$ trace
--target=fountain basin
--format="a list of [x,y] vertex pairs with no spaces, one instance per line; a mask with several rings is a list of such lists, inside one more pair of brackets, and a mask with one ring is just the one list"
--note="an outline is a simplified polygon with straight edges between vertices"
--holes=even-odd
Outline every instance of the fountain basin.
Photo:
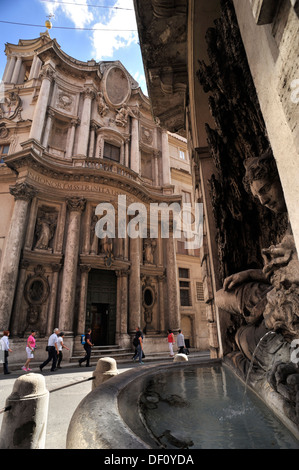
[[[70,423],[67,438],[67,449],[171,449],[228,448],[299,448],[299,441],[278,419],[253,392],[246,391],[246,403],[244,404],[244,384],[230,369],[219,361],[211,360],[195,364],[194,362],[136,367],[109,380],[94,390],[83,399],[76,410]],[[255,421],[258,428],[252,427]]]

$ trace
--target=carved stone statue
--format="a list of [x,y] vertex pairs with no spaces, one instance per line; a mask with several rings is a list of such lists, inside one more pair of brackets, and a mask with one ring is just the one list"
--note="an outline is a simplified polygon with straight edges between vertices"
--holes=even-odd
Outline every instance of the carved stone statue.
[[[278,363],[281,371],[281,363],[286,364],[289,371],[296,374],[299,380],[299,371],[290,361],[291,353],[290,342],[299,335],[298,307],[299,303],[299,262],[290,226],[280,243],[262,250],[264,265],[263,270],[251,269],[236,273],[226,278],[222,288],[216,295],[216,304],[223,310],[231,314],[240,316],[243,321],[235,336],[235,340],[239,351],[232,353],[230,357],[237,368],[246,376],[251,360],[262,374],[267,374],[271,385],[275,384],[275,377]],[[253,195],[265,206],[275,212],[285,212],[286,208],[283,193],[274,159],[270,151],[258,158],[250,158],[245,161],[246,171],[244,183],[249,186]]]
[[101,253],[103,253],[107,256],[111,255],[112,254],[113,246],[113,240],[107,236],[103,237],[105,238],[100,239]]
[[128,106],[127,105],[123,105],[123,107],[119,109],[115,119],[116,125],[123,127],[125,127],[127,123],[129,112]]
[[57,215],[51,212],[47,212],[43,210],[40,210],[37,220],[36,227],[36,234],[38,238],[34,249],[47,250],[50,248],[49,245],[50,240],[53,238],[55,232],[56,226],[56,219]]
[[143,249],[144,255],[144,262],[147,264],[154,264],[154,251],[156,247],[156,241],[148,238],[144,240],[144,251]]
[[99,92],[98,95],[98,112],[102,118],[103,117],[108,113],[109,109],[104,99],[103,93],[101,92]]

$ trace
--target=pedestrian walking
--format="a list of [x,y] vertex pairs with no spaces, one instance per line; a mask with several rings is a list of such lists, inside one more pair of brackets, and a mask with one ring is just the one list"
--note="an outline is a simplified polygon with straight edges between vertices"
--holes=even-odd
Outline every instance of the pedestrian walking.
[[178,353],[184,353],[185,347],[185,343],[184,336],[179,328],[177,338],[177,346],[179,349]]
[[27,340],[26,347],[26,351],[27,359],[22,369],[27,372],[32,370],[29,367],[30,362],[34,357],[34,351],[36,347],[36,342],[35,338],[36,332],[35,330],[31,330],[31,334],[29,336]]
[[174,357],[173,346],[175,343],[174,337],[173,333],[171,329],[168,329],[168,342],[170,354],[171,357]]
[[133,358],[133,362],[134,361],[138,358],[139,358],[139,364],[145,364],[142,362],[143,352],[143,336],[141,331],[140,330],[136,332],[136,334],[135,338],[137,339],[138,343],[136,341],[136,352]]
[[60,332],[58,336],[58,356],[57,365],[57,369],[60,369],[61,367],[60,363],[61,364],[63,357],[62,351],[64,348],[68,350],[71,350],[66,346],[64,345],[63,340],[64,336],[64,332]]
[[4,356],[3,369],[4,374],[10,374],[10,372],[8,370],[8,357],[10,352],[12,352],[12,350],[10,348],[9,341],[10,331],[8,330],[4,330],[3,332],[3,336],[1,339],[1,348],[4,352]]
[[49,337],[48,341],[48,345],[46,349],[48,353],[48,357],[46,361],[43,362],[39,367],[41,371],[50,361],[52,361],[51,372],[55,371],[56,367],[57,358],[58,352],[58,339],[59,329],[55,328],[52,335]]
[[88,329],[87,333],[85,336],[85,341],[84,348],[86,353],[84,357],[85,358],[80,359],[79,362],[79,366],[81,366],[83,362],[87,361],[86,362],[86,367],[90,367],[90,363],[91,351],[93,346],[91,334],[92,334],[92,330],[90,329]]
[[133,339],[133,345],[135,349],[134,352],[132,359],[134,360],[134,358],[137,353],[137,347],[140,342],[139,341],[139,333],[141,334],[142,340],[143,342],[143,335],[142,330],[141,332],[139,325],[137,328],[136,326],[136,330],[135,337]]

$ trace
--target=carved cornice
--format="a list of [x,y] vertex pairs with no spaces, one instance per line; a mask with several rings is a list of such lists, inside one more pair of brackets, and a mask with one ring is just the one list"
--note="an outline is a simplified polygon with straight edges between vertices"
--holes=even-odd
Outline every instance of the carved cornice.
[[[45,152],[41,146],[28,141],[28,145],[24,151],[13,154],[6,157],[5,162],[9,168],[18,173],[26,168],[29,183],[33,182],[40,191],[50,188],[60,195],[74,191],[86,194],[89,192],[89,185],[94,184],[92,191],[95,195],[99,186],[115,188],[120,192],[131,194],[145,203],[158,202],[180,202],[181,197],[172,193],[174,189],[171,185],[170,191],[166,194],[163,188],[159,188],[153,187],[145,182],[138,174],[122,165],[117,163],[101,159],[84,159],[80,160],[80,165],[75,167],[63,161],[59,160],[59,162]],[[29,167],[32,171],[27,171]]]

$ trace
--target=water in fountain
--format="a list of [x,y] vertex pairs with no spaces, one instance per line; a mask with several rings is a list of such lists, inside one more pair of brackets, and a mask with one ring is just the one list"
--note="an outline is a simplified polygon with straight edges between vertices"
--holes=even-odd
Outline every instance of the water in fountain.
[[248,371],[246,376],[245,385],[245,389],[244,394],[246,394],[246,392],[250,375],[250,374],[252,370],[255,357],[258,350],[261,344],[266,337],[272,334],[277,334],[273,331],[268,331],[261,337],[257,345],[254,350],[250,363]]

